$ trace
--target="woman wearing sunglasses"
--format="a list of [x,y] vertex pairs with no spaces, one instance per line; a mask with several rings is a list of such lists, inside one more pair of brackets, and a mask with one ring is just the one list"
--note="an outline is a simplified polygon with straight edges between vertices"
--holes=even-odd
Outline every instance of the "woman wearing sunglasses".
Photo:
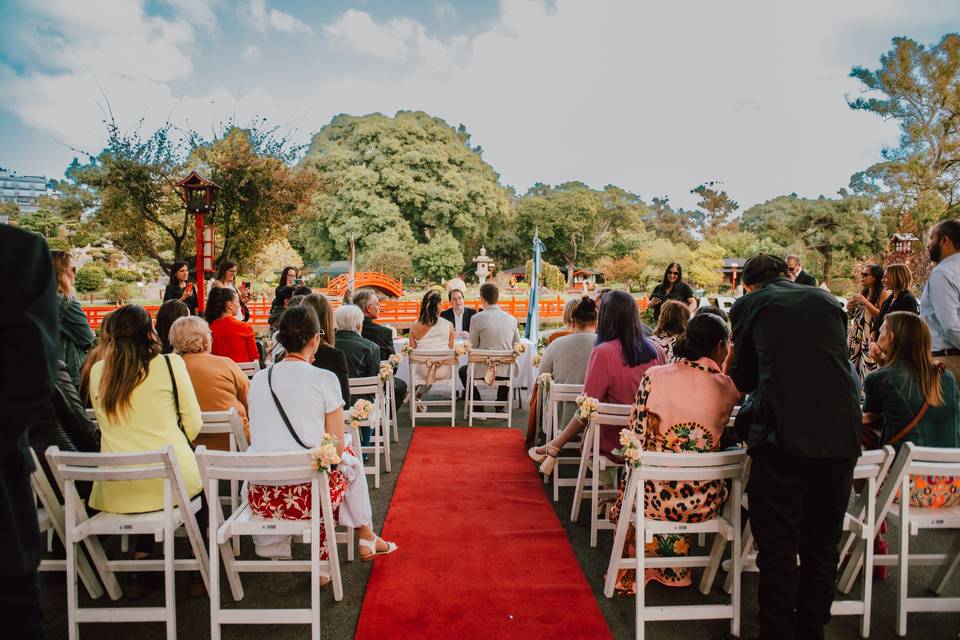
[[687,305],[691,314],[696,311],[697,303],[692,288],[683,280],[682,268],[678,262],[672,262],[667,266],[662,282],[653,291],[650,298],[650,304],[653,309],[654,321],[658,321],[663,302],[670,300],[677,300]]

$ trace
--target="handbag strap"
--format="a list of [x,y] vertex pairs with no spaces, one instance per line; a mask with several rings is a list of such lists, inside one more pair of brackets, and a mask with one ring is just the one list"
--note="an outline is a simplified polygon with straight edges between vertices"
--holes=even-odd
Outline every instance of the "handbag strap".
[[895,444],[908,435],[919,423],[925,414],[929,407],[929,402],[925,401],[919,411],[909,423],[887,442],[887,444]]
[[191,448],[193,448],[193,445],[190,439],[187,435],[183,424],[181,415],[177,383],[173,369],[170,361],[169,354],[164,354],[163,356],[167,367],[171,382],[176,412],[178,426]]
[[268,387],[275,404],[282,419],[288,431],[297,444],[304,449],[311,449],[306,445],[305,445],[293,428],[291,423],[279,400],[272,387],[272,370],[274,366],[273,364],[268,367]]

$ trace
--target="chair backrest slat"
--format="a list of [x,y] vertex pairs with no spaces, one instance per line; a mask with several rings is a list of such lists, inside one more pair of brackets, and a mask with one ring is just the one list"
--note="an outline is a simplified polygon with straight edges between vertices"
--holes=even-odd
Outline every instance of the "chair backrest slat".
[[377,395],[382,392],[381,383],[379,376],[367,376],[369,377],[349,378],[349,387],[351,395]]
[[550,386],[548,401],[553,403],[566,402],[574,402],[578,396],[583,394],[583,384],[570,384],[552,383]]
[[98,453],[64,452],[52,446],[46,453],[50,467],[56,468],[58,479],[65,481],[115,481],[169,478],[173,454],[172,446],[168,446],[165,450],[130,453]]
[[204,445],[196,449],[197,460],[203,471],[203,475],[208,479],[227,480],[244,480],[258,482],[301,482],[315,475],[322,475],[313,469],[313,459],[310,453],[301,451],[282,453],[266,453],[232,452],[209,450]]
[[742,450],[707,453],[642,452],[639,466],[631,471],[639,475],[640,480],[701,481],[740,478],[746,461],[746,450]]

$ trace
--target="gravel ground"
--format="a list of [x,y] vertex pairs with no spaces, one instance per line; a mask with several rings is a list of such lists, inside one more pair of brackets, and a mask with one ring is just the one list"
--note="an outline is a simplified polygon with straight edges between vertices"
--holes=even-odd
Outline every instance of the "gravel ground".
[[[598,549],[589,548],[589,522],[586,505],[579,523],[569,522],[573,488],[564,488],[559,502],[552,503],[565,527],[581,566],[615,638],[632,638],[634,626],[634,600],[630,598],[604,598],[602,581],[609,557],[613,532],[601,532]],[[369,563],[342,561],[344,598],[337,604],[328,586],[322,596],[322,635],[329,640],[353,638],[370,569]],[[309,575],[279,573],[275,574],[247,574],[244,578],[245,602],[256,603],[258,607],[309,607]],[[179,575],[177,587],[178,636],[182,638],[209,637],[209,607],[207,598],[192,599],[187,596],[187,575]],[[394,443],[392,452],[393,472],[382,476],[381,487],[370,491],[375,521],[379,526],[384,520],[412,436],[406,409],[402,409],[400,443]],[[66,601],[63,573],[41,574],[42,596],[51,639],[67,638]],[[909,620],[909,637],[927,640],[960,638],[960,613],[912,614]],[[646,628],[647,638],[684,640],[718,637],[729,627],[722,621],[681,622],[671,623],[649,623]],[[894,638],[896,587],[892,579],[874,583],[872,638]],[[136,637],[145,640],[164,637],[164,625],[157,623],[83,624],[80,629],[82,637],[110,640]],[[308,638],[308,628],[297,625],[224,626],[224,639]],[[696,604],[722,601],[718,581],[710,597],[701,596],[695,588],[679,590],[652,584],[647,591],[647,605]],[[743,637],[751,637],[757,634],[756,574],[743,574]],[[859,637],[859,620],[853,617],[837,617],[827,628],[828,639],[853,639]],[[950,542],[946,533],[925,532],[916,543],[918,553],[945,549]],[[911,570],[910,595],[921,596],[933,569]],[[133,606],[158,606],[162,599],[161,578],[152,592]],[[960,576],[955,576],[945,595],[960,597]],[[525,429],[526,409],[514,413],[514,428]],[[81,605],[91,604],[85,593],[81,590]],[[891,531],[887,538],[893,546],[897,532]],[[95,606],[111,606],[105,596]],[[545,494],[552,499],[552,487],[544,485]],[[567,636],[580,637],[572,628]],[[186,546],[179,540],[182,558]],[[224,590],[226,601],[230,602],[229,591]]]

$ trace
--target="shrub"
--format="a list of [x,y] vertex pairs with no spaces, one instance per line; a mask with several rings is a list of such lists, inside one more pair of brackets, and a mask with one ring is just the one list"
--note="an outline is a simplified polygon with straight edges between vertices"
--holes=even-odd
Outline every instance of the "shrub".
[[102,287],[106,278],[104,270],[99,264],[93,263],[89,263],[80,267],[77,271],[74,285],[78,292],[86,293],[96,291]]
[[48,238],[47,240],[48,246],[51,251],[59,250],[64,251],[69,251],[70,247],[69,243],[64,238],[56,237],[54,238]]
[[132,297],[132,293],[128,284],[121,282],[114,282],[108,286],[105,292],[107,301],[111,304],[120,305],[126,304]]
[[464,260],[460,244],[449,231],[438,231],[428,243],[418,245],[412,252],[412,261],[417,274],[421,277],[436,282],[443,282],[458,275],[464,266]]
[[414,273],[413,264],[410,252],[397,248],[387,248],[372,253],[363,263],[363,269],[369,271],[379,271],[402,281],[409,281]]
[[[559,267],[542,260],[541,267],[541,283],[549,289],[556,291],[563,291],[566,286],[566,281],[563,272]],[[533,259],[525,261],[525,272],[526,280],[529,284],[532,278]]]
[[111,276],[113,279],[128,283],[139,282],[141,278],[141,275],[129,269],[121,268],[113,269]]
[[328,274],[314,274],[314,275],[307,277],[304,282],[305,285],[311,288],[323,288],[327,286],[328,278]]
[[836,295],[846,297],[854,293],[858,289],[852,279],[846,278],[832,278],[828,284],[831,292]]

